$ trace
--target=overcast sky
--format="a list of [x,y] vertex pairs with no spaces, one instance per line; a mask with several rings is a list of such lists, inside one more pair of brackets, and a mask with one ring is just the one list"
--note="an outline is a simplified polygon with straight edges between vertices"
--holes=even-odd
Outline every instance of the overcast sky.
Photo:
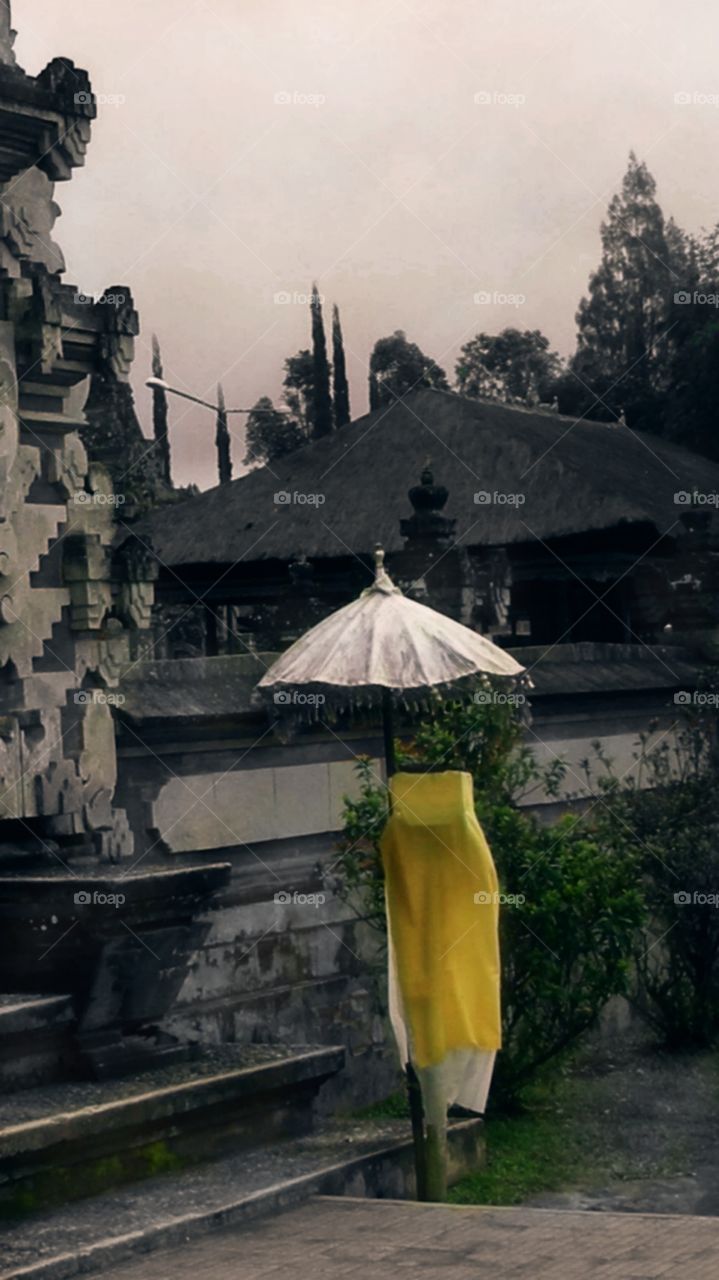
[[[479,330],[497,331],[507,324],[542,328],[562,355],[573,348],[575,309],[599,254],[599,224],[633,147],[656,175],[662,207],[690,231],[719,221],[719,70],[719,7],[714,0],[473,0],[53,0],[13,0],[18,59],[33,74],[58,54],[89,70],[95,92],[104,97],[85,168],[56,190],[64,214],[55,231],[67,258],[69,281],[97,294],[113,283],[130,285],[142,320],[134,373],[139,413],[149,431],[149,344],[153,329],[161,337],[167,380],[205,396],[221,378],[230,405],[250,405],[262,394],[279,395],[283,359],[310,341],[305,297],[315,276],[327,303],[341,308],[351,380],[353,417],[367,410],[367,359],[375,339],[401,327],[451,373],[462,343]],[[215,484],[212,416],[174,401],[172,446],[176,481]],[[233,419],[235,473],[244,453],[240,418]],[[483,292],[498,298],[488,304],[474,301]]]

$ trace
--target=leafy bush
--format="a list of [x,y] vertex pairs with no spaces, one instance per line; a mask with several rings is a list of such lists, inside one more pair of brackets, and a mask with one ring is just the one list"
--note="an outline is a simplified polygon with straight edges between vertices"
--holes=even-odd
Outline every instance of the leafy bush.
[[610,761],[597,751],[604,774],[599,783],[603,802],[596,809],[596,826],[602,839],[629,845],[639,866],[648,908],[648,924],[640,936],[636,954],[636,983],[632,997],[640,1012],[670,1048],[705,1047],[719,1042],[719,805],[716,707],[711,702],[687,714],[672,741],[665,735],[656,746],[651,733],[641,738],[634,778],[618,780]]
[[[489,702],[482,704],[445,704],[416,732],[407,760],[472,772],[477,813],[492,848],[503,893],[524,896],[523,904],[502,907],[500,915],[503,997],[503,1052],[499,1055],[492,1096],[493,1105],[514,1106],[524,1085],[546,1064],[568,1050],[596,1021],[609,996],[626,990],[633,944],[643,909],[631,855],[625,840],[620,850],[586,833],[579,818],[567,815],[552,825],[542,825],[535,816],[518,808],[518,801],[540,791],[555,795],[563,772],[560,764],[542,770],[522,743],[522,722],[513,705]],[[387,814],[386,794],[367,762],[360,763],[361,796],[358,801],[346,800],[340,859],[345,896],[377,926],[385,928],[382,870],[378,844]]]

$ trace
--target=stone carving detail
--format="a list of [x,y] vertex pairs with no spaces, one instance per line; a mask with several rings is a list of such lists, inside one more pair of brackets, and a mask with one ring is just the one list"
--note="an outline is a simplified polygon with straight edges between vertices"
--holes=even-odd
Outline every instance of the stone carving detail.
[[117,603],[117,610],[120,618],[130,626],[142,631],[148,630],[152,624],[152,612],[154,601],[154,585],[159,573],[158,561],[150,545],[133,536],[127,539],[120,548],[117,558],[120,569],[120,584]]
[[[136,563],[111,561],[120,503],[107,468],[89,460],[82,436],[87,396],[93,376],[128,379],[138,322],[129,289],[117,287],[96,303],[60,280],[65,261],[51,237],[60,210],[54,199],[54,182],[70,178],[73,167],[83,162],[96,109],[87,75],[66,60],[56,59],[35,79],[14,66],[8,0],[0,0],[0,99],[5,116],[14,115],[16,127],[7,130],[0,153],[0,337],[0,693],[4,702],[0,726],[0,817],[42,822],[37,844],[44,860],[60,857],[52,837],[62,837],[62,859],[92,855],[114,861],[133,852],[126,816],[113,807],[116,773],[114,689],[129,658],[130,637],[117,612],[133,627],[150,614],[153,575]],[[0,863],[17,856],[17,841],[4,840],[0,821]]]
[[12,180],[3,193],[0,213],[0,267],[6,275],[20,277],[22,261],[31,261],[44,265],[51,274],[62,272],[65,266],[64,257],[60,249],[52,239],[52,232],[61,209],[54,199],[54,185],[48,177],[37,168],[31,168]]

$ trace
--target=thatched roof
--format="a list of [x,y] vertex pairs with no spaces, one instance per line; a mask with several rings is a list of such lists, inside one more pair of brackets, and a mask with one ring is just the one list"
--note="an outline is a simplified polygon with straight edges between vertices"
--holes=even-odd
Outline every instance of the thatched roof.
[[[370,414],[278,462],[145,518],[139,532],[150,535],[160,560],[170,565],[289,559],[301,552],[312,558],[370,554],[378,541],[390,552],[403,548],[398,521],[412,512],[406,493],[417,481],[429,456],[436,481],[450,490],[445,514],[457,518],[457,538],[465,545],[503,545],[608,529],[631,522],[653,525],[659,535],[671,529],[684,509],[673,501],[677,490],[719,490],[719,465],[619,425],[588,421],[488,401],[468,400],[447,392],[416,390],[390,408]],[[522,505],[492,500],[482,505],[474,500],[477,492],[523,495]],[[291,501],[276,503],[275,494],[291,494]]]

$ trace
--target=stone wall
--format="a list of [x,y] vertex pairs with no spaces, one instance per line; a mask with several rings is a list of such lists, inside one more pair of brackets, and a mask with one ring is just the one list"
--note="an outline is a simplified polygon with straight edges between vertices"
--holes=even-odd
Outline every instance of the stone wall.
[[[134,663],[121,685],[118,799],[128,813],[140,866],[195,863],[204,859],[231,862],[231,879],[205,918],[210,927],[165,1026],[183,1041],[211,1043],[275,1040],[293,1043],[345,1043],[349,1049],[346,1072],[333,1088],[333,1101],[352,1106],[387,1094],[397,1081],[396,1055],[387,1025],[381,940],[333,893],[331,872],[336,857],[343,794],[357,794],[356,756],[370,756],[381,776],[379,725],[309,726],[282,742],[263,713],[253,706],[252,692],[271,655]],[[535,693],[527,740],[541,760],[563,756],[569,765],[563,801],[535,794],[532,806],[550,817],[587,796],[580,761],[591,753],[591,742],[600,737],[620,772],[631,767],[638,735],[658,718],[657,732],[672,732],[672,694],[665,686],[673,679],[620,645],[614,659],[621,683],[633,678],[638,687],[598,695],[571,691],[574,665],[585,683],[592,683],[590,654],[569,647],[543,676],[535,670]],[[611,656],[607,647],[597,647],[595,681],[611,685]]]

